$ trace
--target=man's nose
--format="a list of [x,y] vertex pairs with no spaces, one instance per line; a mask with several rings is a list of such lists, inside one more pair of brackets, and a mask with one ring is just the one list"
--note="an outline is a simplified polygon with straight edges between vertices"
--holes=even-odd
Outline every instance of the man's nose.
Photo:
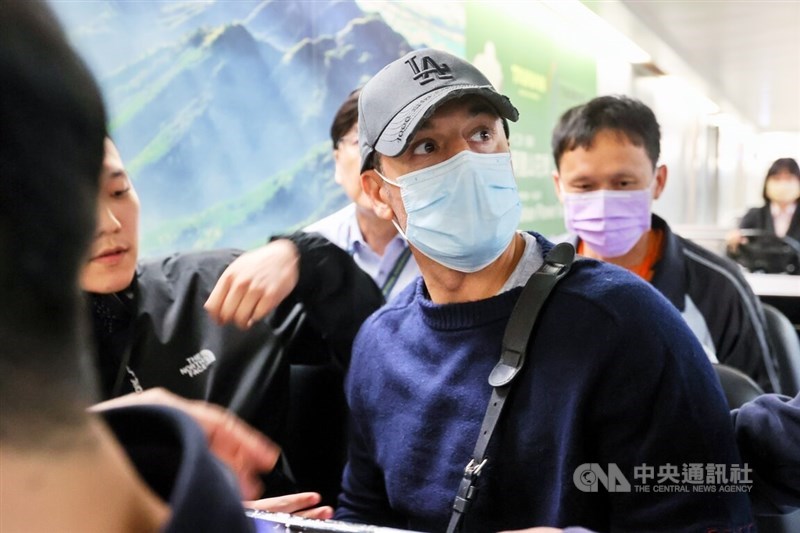
[[448,160],[454,156],[464,151],[473,150],[469,143],[467,139],[460,138],[448,144],[447,149],[446,156],[445,160]]
[[100,207],[98,215],[98,234],[113,233],[119,231],[121,228],[121,224],[111,208],[105,207]]

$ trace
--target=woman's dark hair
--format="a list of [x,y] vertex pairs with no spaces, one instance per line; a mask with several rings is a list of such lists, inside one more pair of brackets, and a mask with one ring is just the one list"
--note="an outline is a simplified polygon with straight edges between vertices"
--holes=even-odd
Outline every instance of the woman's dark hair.
[[799,181],[800,179],[800,167],[795,159],[791,158],[779,158],[773,162],[766,174],[762,191],[762,197],[768,204],[770,201],[766,194],[766,183],[769,177],[776,175],[784,171],[796,176]]
[[339,141],[358,121],[358,99],[361,89],[359,88],[351,92],[335,114],[330,130],[330,134],[332,142],[333,149],[337,149]]

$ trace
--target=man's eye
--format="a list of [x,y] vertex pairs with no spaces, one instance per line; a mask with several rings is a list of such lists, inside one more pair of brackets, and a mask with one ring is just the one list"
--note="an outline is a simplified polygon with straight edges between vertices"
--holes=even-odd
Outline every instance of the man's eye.
[[126,187],[126,188],[118,190],[113,191],[111,195],[115,198],[125,197],[123,196],[127,195],[130,190],[130,187]]
[[417,145],[414,149],[412,154],[419,155],[423,155],[432,153],[435,149],[434,143],[430,141],[426,141]]
[[471,140],[475,142],[485,142],[490,140],[492,136],[492,132],[487,129],[483,129],[476,132],[472,135]]

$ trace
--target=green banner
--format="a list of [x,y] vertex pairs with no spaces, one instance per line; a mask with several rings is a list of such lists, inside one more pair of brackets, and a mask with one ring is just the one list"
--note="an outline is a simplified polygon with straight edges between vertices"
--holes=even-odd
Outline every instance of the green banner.
[[523,205],[520,229],[534,230],[546,235],[554,235],[564,232],[562,208],[554,191],[552,173],[555,168],[550,149],[551,132],[561,114],[570,107],[583,103],[596,96],[596,58],[577,51],[569,45],[568,36],[553,36],[553,27],[547,27],[553,17],[538,16],[546,7],[534,3],[468,2],[466,13],[466,58],[471,61],[493,82],[500,92],[507,95],[520,112],[520,121],[511,125],[511,149],[514,168]]

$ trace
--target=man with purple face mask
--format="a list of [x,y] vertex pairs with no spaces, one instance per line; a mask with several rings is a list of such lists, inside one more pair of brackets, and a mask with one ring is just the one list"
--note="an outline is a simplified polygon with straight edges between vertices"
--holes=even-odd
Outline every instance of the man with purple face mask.
[[557,170],[554,174],[555,188],[565,208],[565,220],[570,239],[580,254],[612,263],[625,268],[651,283],[678,309],[703,346],[710,360],[738,368],[752,378],[766,391],[778,390],[777,370],[768,347],[761,305],[734,264],[673,233],[665,221],[651,212],[651,203],[662,195],[667,179],[667,167],[658,163],[660,144],[659,126],[652,111],[643,103],[627,97],[603,96],[566,111],[553,132],[552,145]]

